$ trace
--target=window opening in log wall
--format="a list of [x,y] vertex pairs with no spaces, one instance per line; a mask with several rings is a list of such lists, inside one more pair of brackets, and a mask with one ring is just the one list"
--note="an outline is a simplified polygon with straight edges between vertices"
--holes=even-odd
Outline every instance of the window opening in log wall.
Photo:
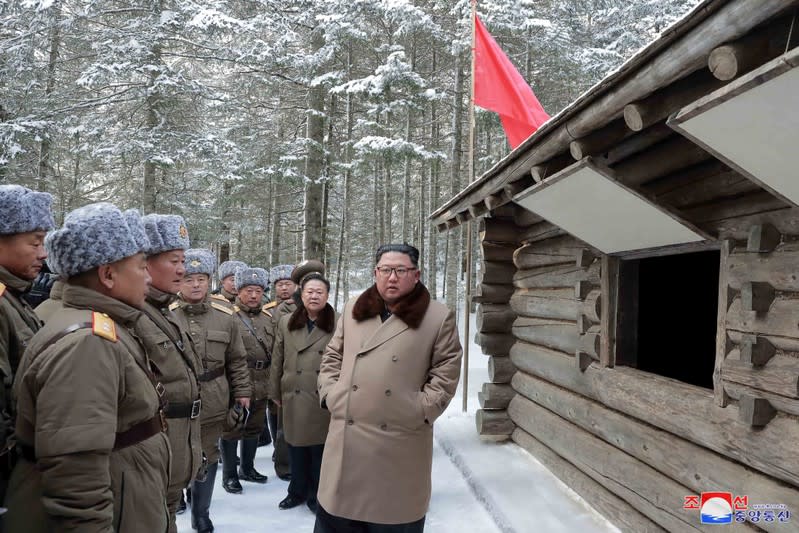
[[720,251],[705,251],[693,253],[622,261],[620,265],[616,357],[617,364],[628,366],[712,390],[716,340]]

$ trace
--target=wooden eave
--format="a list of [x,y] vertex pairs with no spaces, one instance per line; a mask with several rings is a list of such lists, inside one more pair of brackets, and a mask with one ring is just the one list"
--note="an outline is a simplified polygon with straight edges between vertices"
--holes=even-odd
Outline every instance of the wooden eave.
[[759,25],[774,18],[799,4],[799,0],[705,0],[667,30],[658,38],[560,112],[486,173],[429,216],[440,231],[446,231],[510,201],[515,194],[536,182],[530,172],[540,165],[551,165],[557,169],[571,161],[570,148],[574,141],[595,138],[620,130],[619,126],[625,107],[694,74],[707,67],[708,56],[717,47],[740,38]]

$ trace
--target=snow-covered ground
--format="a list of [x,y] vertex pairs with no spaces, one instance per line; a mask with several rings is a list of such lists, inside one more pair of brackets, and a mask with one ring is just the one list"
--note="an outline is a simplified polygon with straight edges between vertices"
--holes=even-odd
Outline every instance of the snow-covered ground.
[[[449,408],[436,423],[433,465],[433,493],[426,521],[426,531],[437,533],[526,533],[532,531],[551,533],[609,533],[618,531],[528,453],[511,442],[501,443],[483,442],[477,437],[473,415],[478,408],[477,392],[487,379],[487,358],[470,339],[468,411],[462,412],[462,382]],[[221,465],[210,514],[218,533],[242,533],[270,531],[309,532],[313,530],[314,516],[304,505],[290,510],[280,511],[276,505],[286,496],[288,483],[277,478],[271,463],[272,446],[259,448],[255,469],[270,476],[266,485],[243,483],[244,493],[240,495],[227,494],[221,486]],[[188,512],[178,517],[179,532],[192,532]],[[471,316],[471,332],[475,331],[474,316]]]

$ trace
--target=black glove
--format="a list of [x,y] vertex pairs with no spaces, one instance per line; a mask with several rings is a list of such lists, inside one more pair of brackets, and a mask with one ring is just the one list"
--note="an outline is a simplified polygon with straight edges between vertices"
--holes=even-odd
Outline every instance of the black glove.
[[229,432],[231,431],[243,429],[246,425],[249,415],[249,410],[238,403],[236,403],[229,409],[225,424],[225,430]]
[[40,272],[37,276],[32,284],[31,289],[24,294],[23,297],[32,307],[35,307],[44,301],[48,299],[52,286],[57,279],[56,275],[44,272]]
[[195,477],[195,481],[201,482],[201,483],[205,481],[207,477],[208,469],[208,460],[205,452],[202,452],[202,461],[197,473]]

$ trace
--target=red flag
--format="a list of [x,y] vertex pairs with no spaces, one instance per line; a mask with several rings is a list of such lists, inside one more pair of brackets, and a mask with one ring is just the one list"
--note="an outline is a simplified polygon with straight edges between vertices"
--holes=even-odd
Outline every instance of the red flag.
[[530,87],[489,33],[479,19],[475,15],[475,31],[474,104],[483,108],[498,113],[511,148],[515,148],[537,130],[539,126],[548,120],[549,116],[544,110]]

